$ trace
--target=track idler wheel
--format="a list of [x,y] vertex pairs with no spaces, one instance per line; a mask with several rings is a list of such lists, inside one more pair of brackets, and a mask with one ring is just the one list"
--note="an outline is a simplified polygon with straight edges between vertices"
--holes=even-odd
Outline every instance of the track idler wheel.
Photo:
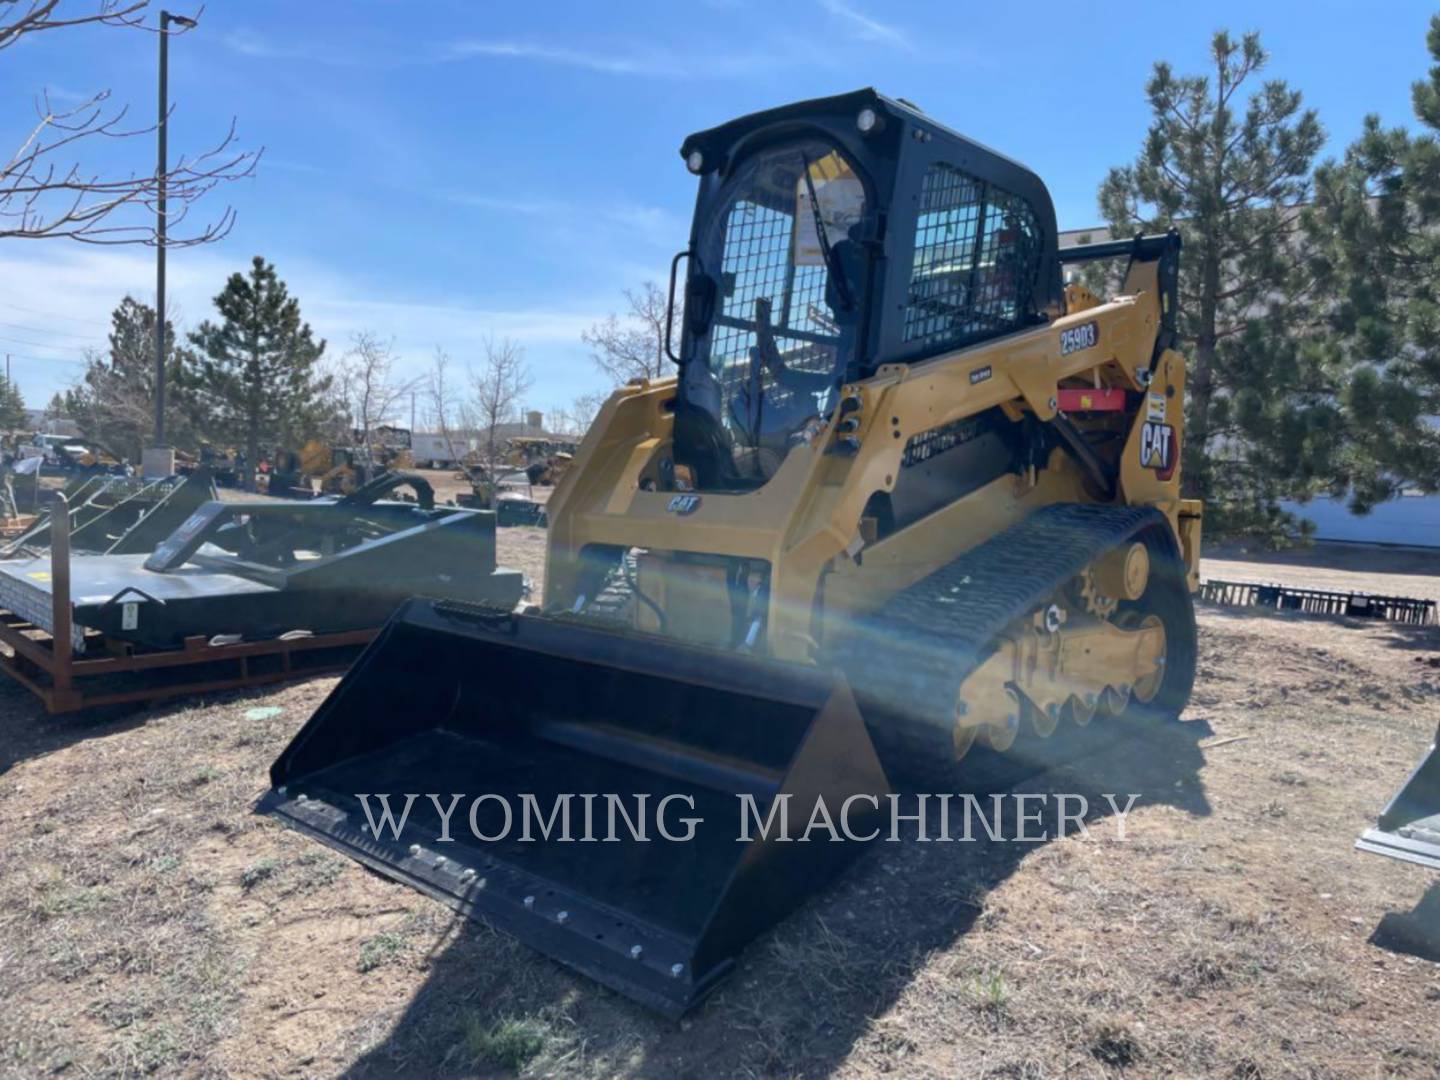
[[1082,694],[1072,695],[1068,700],[1064,709],[1069,718],[1078,726],[1084,727],[1088,725],[1095,715],[1099,700],[1098,696],[1089,692]]
[[1107,717],[1117,717],[1123,714],[1131,699],[1131,687],[1125,686],[1118,688],[1112,685],[1105,688],[1100,697],[1097,711]]
[[1037,706],[1027,698],[1023,702],[1023,718],[1028,728],[1038,737],[1047,738],[1055,732],[1060,720],[1060,708],[1053,703],[1043,708]]
[[1016,711],[1009,713],[1002,724],[986,724],[980,730],[986,746],[997,752],[1003,752],[1009,749],[1014,743],[1019,732],[1020,724],[1017,705]]

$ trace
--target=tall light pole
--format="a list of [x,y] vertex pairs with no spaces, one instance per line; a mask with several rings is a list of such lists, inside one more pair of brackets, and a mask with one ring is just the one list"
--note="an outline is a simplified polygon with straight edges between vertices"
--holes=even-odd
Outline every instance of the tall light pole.
[[[197,25],[196,20],[161,10],[160,16],[157,136],[156,309],[155,348],[155,425],[154,448],[159,451],[167,450],[165,427],[166,234],[167,220],[166,192],[168,168],[167,136],[168,130],[168,44],[171,23],[191,30]],[[155,455],[168,459],[169,453]],[[174,471],[162,466],[164,472]],[[146,468],[147,475],[155,470]]]

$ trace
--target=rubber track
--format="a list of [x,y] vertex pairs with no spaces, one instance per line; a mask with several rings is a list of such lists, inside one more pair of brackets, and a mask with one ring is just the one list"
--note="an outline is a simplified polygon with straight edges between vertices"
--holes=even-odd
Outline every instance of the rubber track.
[[942,779],[954,766],[953,725],[959,686],[993,649],[993,643],[1009,624],[1032,611],[1109,548],[1132,539],[1151,526],[1167,527],[1163,515],[1149,507],[1116,507],[1091,504],[1057,504],[1042,509],[890,598],[882,607],[854,621],[824,656],[845,674],[855,692],[883,760],[924,779]]

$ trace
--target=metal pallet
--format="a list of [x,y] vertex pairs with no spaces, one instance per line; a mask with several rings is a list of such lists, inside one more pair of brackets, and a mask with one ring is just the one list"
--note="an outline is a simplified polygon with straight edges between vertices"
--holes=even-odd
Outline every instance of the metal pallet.
[[1212,579],[1201,582],[1201,599],[1218,605],[1267,608],[1276,610],[1390,621],[1412,625],[1435,625],[1437,621],[1437,603],[1432,600],[1330,590],[1298,588],[1276,584],[1224,581]]

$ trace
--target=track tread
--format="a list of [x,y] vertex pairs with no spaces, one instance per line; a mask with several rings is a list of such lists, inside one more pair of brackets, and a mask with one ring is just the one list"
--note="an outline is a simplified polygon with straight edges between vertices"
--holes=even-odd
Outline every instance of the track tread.
[[1015,619],[1027,614],[1106,550],[1158,525],[1169,531],[1164,516],[1154,508],[1057,503],[1040,510],[891,597],[881,607],[855,620],[827,651],[826,659],[844,672],[858,698],[882,759],[899,765],[914,777],[941,780],[954,767],[953,708],[964,680],[988,654],[992,642]]

